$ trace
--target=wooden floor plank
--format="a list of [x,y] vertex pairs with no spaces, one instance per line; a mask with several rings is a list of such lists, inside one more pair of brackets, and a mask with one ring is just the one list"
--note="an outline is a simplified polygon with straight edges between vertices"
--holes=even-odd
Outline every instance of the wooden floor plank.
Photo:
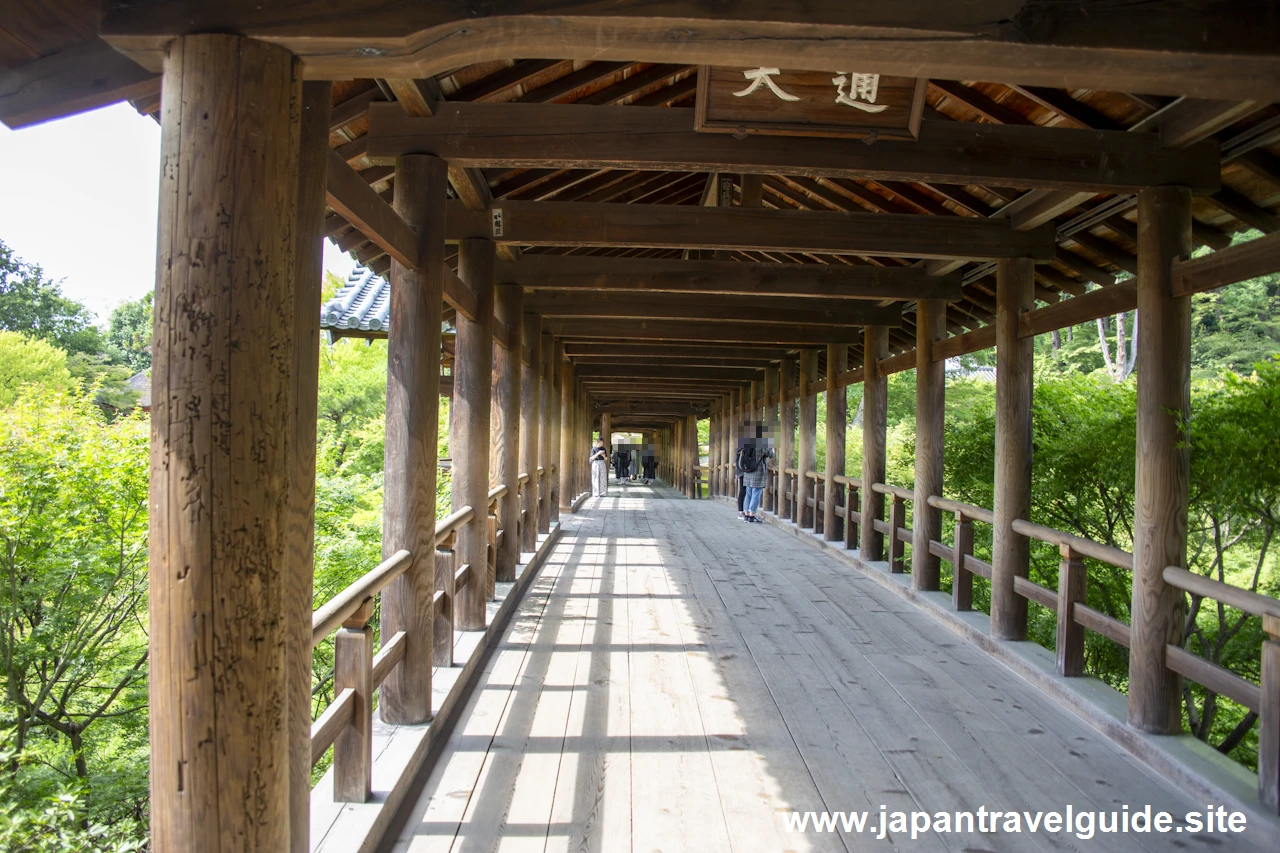
[[[898,598],[852,567],[766,525],[743,525],[725,503],[686,500],[668,488],[613,484],[610,497],[590,500],[566,522],[561,540],[489,663],[393,849],[397,851],[545,850],[550,851],[865,851],[1030,853],[1250,849],[1230,837],[1099,835],[1086,842],[1064,833],[927,833],[917,841],[900,834],[875,835],[880,809],[910,811],[1109,809],[1145,804],[1180,815],[1197,807],[1110,742],[1053,704],[1046,695],[911,603]],[[865,833],[789,833],[781,814],[790,811],[869,812]]]

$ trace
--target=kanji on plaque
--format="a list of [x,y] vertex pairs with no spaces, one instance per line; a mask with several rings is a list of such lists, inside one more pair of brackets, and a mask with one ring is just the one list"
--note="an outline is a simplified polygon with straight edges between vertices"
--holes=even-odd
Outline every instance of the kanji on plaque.
[[732,133],[736,135],[761,134],[898,139],[913,139],[917,137],[927,81],[921,78],[899,77],[851,70],[817,71],[789,71],[775,67],[733,68],[703,66],[699,72],[695,118],[696,131]]

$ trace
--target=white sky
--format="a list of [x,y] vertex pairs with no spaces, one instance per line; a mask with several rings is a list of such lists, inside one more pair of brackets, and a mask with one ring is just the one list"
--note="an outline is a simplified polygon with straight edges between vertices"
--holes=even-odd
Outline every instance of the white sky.
[[[63,294],[86,304],[104,323],[111,310],[121,302],[139,297],[154,287],[156,246],[160,128],[153,119],[141,116],[127,103],[16,131],[0,126],[0,237],[23,261],[41,264],[49,278],[61,282]],[[356,263],[325,240],[325,268],[345,278]]]

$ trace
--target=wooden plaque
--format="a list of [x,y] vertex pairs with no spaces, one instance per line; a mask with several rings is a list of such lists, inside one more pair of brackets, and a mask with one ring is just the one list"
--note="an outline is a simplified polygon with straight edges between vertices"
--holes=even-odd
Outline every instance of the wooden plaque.
[[867,138],[874,134],[878,138],[912,140],[917,136],[925,99],[927,79],[846,72],[789,71],[773,68],[738,68],[701,66],[699,72],[695,114],[695,131],[726,133]]

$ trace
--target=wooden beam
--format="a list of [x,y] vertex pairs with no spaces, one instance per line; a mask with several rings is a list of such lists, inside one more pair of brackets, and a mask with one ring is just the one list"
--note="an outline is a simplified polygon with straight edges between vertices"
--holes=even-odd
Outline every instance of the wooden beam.
[[625,297],[611,293],[590,293],[555,291],[533,291],[526,295],[526,308],[547,317],[577,317],[675,319],[702,320],[710,324],[732,321],[762,323],[842,325],[889,324],[902,315],[902,306],[898,303],[883,307],[860,302],[814,298],[798,298],[689,294],[671,294]]
[[1050,261],[1054,256],[1054,235],[1051,228],[1020,232],[997,220],[956,217],[900,216],[859,213],[656,205],[515,202],[505,201],[490,208],[502,212],[502,236],[496,236],[490,211],[470,211],[455,201],[449,207],[449,238],[483,237],[506,243],[586,247],[643,247],[790,251],[930,258],[995,259],[1018,256]]
[[1232,283],[1280,271],[1280,230],[1260,238],[1237,244],[1197,258],[1175,261],[1173,267],[1173,296],[1183,296],[1214,289]]
[[326,202],[331,207],[394,259],[415,269],[420,263],[417,233],[348,164],[336,150],[330,149],[327,169]]
[[[766,345],[812,346],[846,342],[857,334],[852,328],[841,327],[732,322],[708,323],[701,320],[638,320],[583,318],[550,318],[546,324],[556,335],[568,338],[605,336],[625,340],[709,341],[745,345],[755,344]],[[894,325],[901,324],[900,316]]]
[[63,117],[121,101],[158,95],[162,81],[159,74],[142,67],[95,36],[87,42],[11,69],[0,69],[0,121],[12,130]]
[[107,0],[101,30],[111,42],[156,71],[169,39],[187,32],[232,31],[277,42],[303,59],[303,71],[311,78],[424,77],[469,64],[518,56],[779,67],[826,71],[847,65],[850,50],[856,47],[860,68],[881,73],[955,80],[1005,80],[1032,85],[1206,97],[1249,97],[1269,102],[1280,99],[1280,70],[1272,28],[1254,15],[1223,14],[1217,2],[1166,0],[1136,4],[1094,3],[1014,3],[992,0],[957,3],[940,0],[887,6],[872,0],[728,4],[712,15],[699,0],[594,7],[567,0],[515,2],[463,10],[452,4],[378,4],[308,0],[290,5],[288,15],[259,0],[174,0],[162,4]]
[[724,134],[697,133],[684,110],[540,105],[448,103],[434,119],[411,117],[394,105],[371,104],[367,154],[375,162],[410,153],[434,153],[456,165],[513,168],[602,168],[701,172],[722,170],[751,174],[789,174],[987,185],[1133,191],[1145,185],[1180,184],[1201,192],[1216,191],[1220,181],[1215,143],[1210,142],[1180,150],[1163,149],[1156,135],[936,121],[923,121],[917,141],[881,140],[860,150],[844,140],[753,135],[740,141]]
[[578,364],[576,367],[577,375],[587,380],[598,378],[676,378],[685,379],[740,380],[751,381],[763,375],[763,366],[758,368],[744,367],[705,367],[701,366],[633,364]]
[[781,348],[774,349],[728,346],[716,344],[648,344],[640,342],[570,342],[565,345],[566,356],[576,359],[582,357],[608,356],[627,357],[717,358],[773,361],[787,356],[788,350]]
[[499,263],[498,280],[520,283],[527,288],[583,291],[636,291],[670,293],[749,294],[760,296],[820,296],[834,299],[863,300],[940,298],[952,301],[963,298],[959,274],[936,278],[917,268],[806,264],[741,263],[736,261],[612,258],[573,256],[525,255],[516,263]]

